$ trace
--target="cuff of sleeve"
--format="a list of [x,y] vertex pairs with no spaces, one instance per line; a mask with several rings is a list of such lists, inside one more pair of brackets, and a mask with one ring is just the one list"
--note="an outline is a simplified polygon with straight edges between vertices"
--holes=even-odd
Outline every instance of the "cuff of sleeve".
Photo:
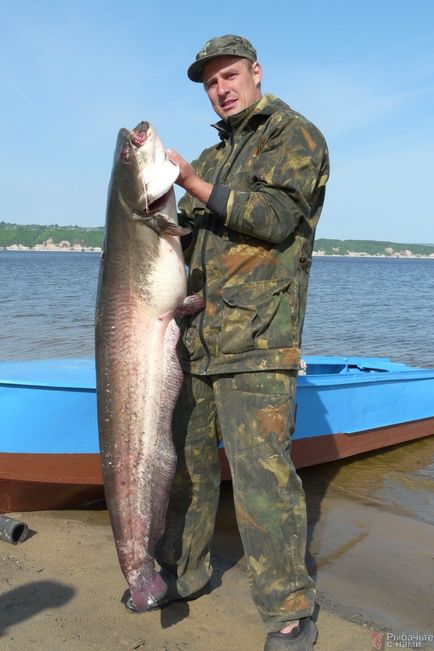
[[230,192],[229,189],[221,185],[216,184],[213,189],[206,205],[209,210],[225,219],[227,214],[227,204]]

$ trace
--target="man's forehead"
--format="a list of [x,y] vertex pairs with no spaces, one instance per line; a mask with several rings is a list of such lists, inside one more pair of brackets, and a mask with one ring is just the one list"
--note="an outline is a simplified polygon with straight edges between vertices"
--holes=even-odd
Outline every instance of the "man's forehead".
[[235,56],[223,55],[213,59],[205,64],[203,70],[202,78],[204,83],[207,83],[212,77],[216,75],[227,71],[233,68],[237,68],[240,66],[245,65],[245,59]]

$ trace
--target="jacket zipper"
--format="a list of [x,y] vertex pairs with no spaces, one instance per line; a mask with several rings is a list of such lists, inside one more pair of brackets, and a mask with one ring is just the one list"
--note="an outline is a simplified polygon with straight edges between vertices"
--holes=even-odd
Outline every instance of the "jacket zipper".
[[205,260],[205,254],[204,249],[208,235],[208,229],[206,229],[203,238],[201,252],[201,266],[204,280],[203,289],[203,296],[205,305],[205,309],[201,313],[199,317],[198,331],[200,340],[205,352],[206,360],[204,368],[200,375],[206,375],[209,366],[211,361],[211,355],[207,344],[204,335],[203,329],[205,314],[207,299],[206,271]]
[[[211,356],[209,348],[206,341],[203,329],[205,316],[205,310],[203,310],[199,318],[198,330],[199,338],[204,349],[206,357],[206,362],[204,368],[201,373],[201,375],[206,375],[211,361]],[[206,266],[206,245],[210,230],[206,229],[204,235],[201,248],[201,265],[204,281],[203,290],[203,294],[205,305],[206,307],[207,297],[207,287],[206,283],[207,279]],[[222,164],[217,174],[213,185],[215,185],[219,182],[222,171],[225,165],[229,160],[233,152],[235,144],[233,134],[231,131],[230,136],[231,147],[228,155]]]

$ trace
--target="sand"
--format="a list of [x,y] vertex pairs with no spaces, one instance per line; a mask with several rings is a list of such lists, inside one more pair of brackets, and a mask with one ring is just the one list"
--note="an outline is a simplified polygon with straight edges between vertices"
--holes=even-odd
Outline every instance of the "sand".
[[[17,546],[0,541],[0,649],[7,651],[134,651],[263,651],[265,630],[250,598],[246,566],[234,518],[230,484],[224,483],[213,545],[214,574],[210,593],[193,602],[173,605],[161,611],[138,615],[128,613],[119,602],[126,586],[118,564],[106,509],[36,512],[9,515],[26,521],[30,529],[30,538]],[[397,638],[388,648],[401,648],[407,631],[427,636],[434,632],[433,601],[434,568],[432,527],[396,514],[385,513],[374,506],[323,496],[319,513],[312,508],[309,565],[317,578],[319,607],[315,615],[319,630],[316,651],[370,651],[372,633],[388,632]],[[433,641],[424,642],[418,648],[434,648]]]

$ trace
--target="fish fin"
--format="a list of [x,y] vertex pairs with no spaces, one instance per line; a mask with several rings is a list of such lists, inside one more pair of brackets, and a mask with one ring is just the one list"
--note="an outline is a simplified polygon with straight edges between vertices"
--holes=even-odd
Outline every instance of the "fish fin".
[[183,227],[171,221],[161,214],[154,214],[140,213],[135,211],[133,214],[133,219],[142,221],[158,234],[164,234],[180,236],[186,235],[190,233],[191,229]]
[[188,296],[184,299],[183,304],[175,309],[174,315],[179,317],[188,316],[196,313],[202,309],[205,304],[204,300],[200,297],[194,294]]

